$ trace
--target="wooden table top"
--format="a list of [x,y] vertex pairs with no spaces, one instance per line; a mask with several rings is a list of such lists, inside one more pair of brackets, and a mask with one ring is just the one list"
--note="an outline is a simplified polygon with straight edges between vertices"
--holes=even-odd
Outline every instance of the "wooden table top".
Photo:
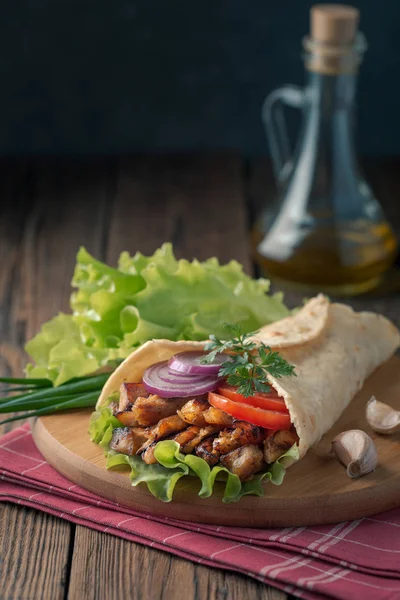
[[[87,161],[13,160],[0,162],[0,307],[0,372],[5,375],[20,375],[27,359],[23,344],[38,331],[42,323],[62,310],[67,311],[71,279],[77,250],[81,244],[99,259],[115,264],[120,251],[151,253],[165,241],[172,241],[178,257],[205,259],[214,255],[224,262],[234,258],[242,262],[248,273],[254,273],[250,258],[248,229],[254,207],[275,191],[269,164],[261,160],[247,162],[232,154],[195,156],[145,157]],[[287,594],[240,575],[200,566],[168,554],[70,523],[31,509],[3,503],[0,507],[0,597],[6,599],[84,599],[103,600],[131,598],[142,600],[207,600],[255,598],[281,600],[289,598]],[[366,164],[366,173],[396,230],[400,233],[399,160]],[[400,293],[385,291],[349,301],[355,307],[381,311],[400,324]],[[286,298],[292,306],[299,301],[298,295],[290,294]],[[0,435],[20,424],[0,427]],[[389,287],[394,287],[395,278],[390,277]]]

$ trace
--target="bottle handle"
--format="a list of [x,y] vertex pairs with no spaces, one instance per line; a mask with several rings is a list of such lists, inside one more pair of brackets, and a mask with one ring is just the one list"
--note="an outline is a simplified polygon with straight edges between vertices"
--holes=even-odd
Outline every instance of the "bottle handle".
[[286,106],[294,108],[301,108],[304,103],[305,92],[302,88],[292,85],[286,85],[271,92],[266,98],[262,107],[262,118],[264,125],[272,159],[274,172],[277,182],[281,183],[286,180],[292,168],[292,153],[283,108]]

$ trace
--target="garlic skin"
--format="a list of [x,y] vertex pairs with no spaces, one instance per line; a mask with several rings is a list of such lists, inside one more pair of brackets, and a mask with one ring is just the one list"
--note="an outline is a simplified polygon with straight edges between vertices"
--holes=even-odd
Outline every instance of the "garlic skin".
[[342,464],[347,467],[347,473],[349,477],[354,479],[371,472],[374,471],[377,465],[377,453],[375,445],[372,439],[363,430],[348,430],[337,435],[332,442],[332,450]]
[[373,395],[366,406],[366,418],[371,428],[376,432],[384,435],[388,435],[399,429],[400,429],[400,412],[395,410],[389,405],[379,401]]

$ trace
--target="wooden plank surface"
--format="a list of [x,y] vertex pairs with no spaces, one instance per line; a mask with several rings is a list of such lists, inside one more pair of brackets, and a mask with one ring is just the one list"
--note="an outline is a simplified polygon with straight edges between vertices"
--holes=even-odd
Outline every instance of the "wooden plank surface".
[[[0,283],[1,325],[1,342],[0,351],[2,373],[20,375],[27,358],[23,350],[24,342],[34,335],[43,323],[61,310],[67,310],[72,271],[78,246],[84,242],[93,253],[100,255],[103,233],[105,198],[109,176],[106,170],[96,165],[94,170],[89,167],[75,167],[40,164],[21,165],[17,163],[3,166],[0,178],[2,205],[0,224],[0,256],[2,265]],[[65,598],[68,591],[70,562],[74,532],[73,525],[40,512],[12,505],[0,504],[0,583],[0,598]],[[0,434],[22,423],[17,422],[1,427]]]
[[107,261],[114,265],[122,249],[134,253],[138,249],[144,254],[150,254],[165,241],[172,242],[177,256],[186,258],[203,260],[211,256],[217,256],[222,263],[234,259],[240,261],[248,273],[252,270],[248,246],[247,216],[242,175],[242,161],[234,155],[189,156],[171,157],[167,160],[161,157],[135,159],[122,162],[118,171],[115,194],[110,212],[110,225],[107,249]]
[[71,599],[100,600],[119,600],[127,597],[132,600],[282,600],[288,596],[278,590],[264,586],[253,580],[236,574],[202,566],[157,550],[135,544],[101,533],[80,527],[76,531],[74,558],[71,573],[72,586],[70,594]]
[[[2,202],[0,225],[0,258],[1,262],[0,277],[0,368],[3,375],[21,374],[26,358],[22,348],[25,341],[36,329],[40,318],[48,318],[49,312],[31,310],[34,278],[26,277],[24,257],[31,240],[32,228],[27,226],[33,207],[34,170],[25,164],[2,164],[0,170],[0,195]],[[71,526],[49,515],[25,508],[0,503],[0,597],[5,599],[34,597],[63,598],[65,593],[67,569],[70,545]],[[0,427],[0,436],[20,424],[11,423]]]
[[69,557],[71,537],[71,525],[50,515],[15,505],[2,503],[0,507],[0,597],[5,600],[12,599],[34,599],[38,598],[49,599],[63,599],[68,588],[69,570]]

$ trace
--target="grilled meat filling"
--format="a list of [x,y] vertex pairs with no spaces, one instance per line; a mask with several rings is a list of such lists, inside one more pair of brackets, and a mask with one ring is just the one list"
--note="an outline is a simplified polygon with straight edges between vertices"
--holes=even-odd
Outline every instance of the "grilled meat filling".
[[218,457],[228,453],[242,446],[254,444],[261,444],[264,439],[264,433],[262,428],[244,421],[235,421],[233,425],[234,429],[226,429],[221,432],[218,437],[214,439],[212,453]]
[[151,395],[145,388],[144,384],[140,383],[129,383],[123,382],[120,387],[119,411],[123,412],[130,409],[135,402],[139,397],[147,398]]
[[[191,453],[202,440],[208,436],[215,433],[218,429],[212,426],[201,428],[195,426],[191,426],[178,433],[172,437],[170,436],[163,439],[171,439],[179,443],[181,452],[187,454]],[[157,462],[154,455],[154,451],[157,443],[161,438],[144,444],[140,449],[142,453],[141,456],[144,462],[148,464],[153,464]]]
[[210,406],[208,402],[206,397],[199,397],[190,400],[185,403],[178,411],[179,416],[185,421],[190,424],[198,427],[202,427],[206,425],[203,414]]
[[157,424],[161,419],[175,414],[177,410],[187,403],[187,399],[183,398],[177,398],[165,399],[156,395],[150,394],[142,383],[123,383],[120,387],[120,397],[118,410],[113,409],[114,416],[125,426],[138,427],[136,426],[146,427]]
[[175,416],[178,409],[182,407],[186,402],[186,399],[182,398],[163,399],[156,395],[152,395],[147,398],[140,397],[135,402],[132,408],[133,419],[141,426],[143,427],[157,424],[166,417]]
[[129,409],[121,412],[119,410],[114,413],[114,416],[119,420],[122,425],[130,427],[137,427],[138,423],[135,419],[133,412],[132,413],[132,408]]
[[144,444],[149,437],[150,433],[147,429],[123,427],[113,429],[113,434],[110,443],[110,447],[116,451],[128,455],[134,455],[142,444]]
[[233,425],[234,420],[231,416],[219,409],[214,407],[211,407],[203,413],[204,417],[206,423],[210,425],[212,424],[221,427],[221,428],[230,427]]
[[132,428],[126,427],[118,427],[113,430],[113,434],[110,443],[110,448],[118,452],[129,455],[133,455],[133,443]]
[[187,445],[193,441],[198,435],[201,430],[198,426],[189,426],[184,430],[173,436],[173,440],[180,444],[181,450]]
[[171,439],[179,443],[181,452],[187,454],[194,453],[206,461],[211,468],[219,462],[243,481],[247,481],[269,464],[273,463],[299,440],[295,429],[269,432],[262,428],[245,421],[236,420],[218,408],[210,406],[206,395],[196,397],[189,400],[185,398],[175,398],[165,399],[147,392],[143,384],[123,383],[120,390],[120,401],[110,404],[113,413],[124,426],[114,429],[110,445],[113,450],[129,455],[141,455],[142,460],[149,465],[157,463],[154,453],[157,442],[164,439]]
[[155,464],[158,462],[157,461],[154,455],[154,452],[157,442],[152,442],[151,445],[146,448],[141,455],[142,460],[147,464]]
[[218,462],[218,457],[212,453],[213,449],[213,442],[216,436],[211,436],[202,441],[201,443],[196,446],[195,451],[196,455],[205,460],[211,467],[216,465]]
[[211,407],[206,398],[199,397],[186,402],[178,412],[182,419],[192,425],[199,427],[204,427],[208,425],[215,425],[222,428],[231,426],[233,422],[233,418],[217,408]]
[[140,453],[147,449],[153,442],[157,442],[167,437],[172,436],[185,429],[188,427],[188,424],[179,417],[180,416],[176,414],[160,420],[158,424],[150,428],[150,435],[146,442],[138,449],[137,453]]
[[236,449],[220,457],[221,464],[227,468],[232,473],[237,475],[241,481],[246,481],[252,478],[252,476],[263,468],[264,464],[263,453],[259,446],[253,445],[247,445]]
[[267,464],[273,463],[292,447],[299,439],[294,429],[289,430],[278,430],[268,437],[264,442],[264,459]]
[[199,428],[195,426],[192,426],[172,438],[179,443],[181,447],[181,451],[186,454],[192,453],[199,444],[205,439],[219,431],[219,428],[214,426],[207,426],[203,428]]

